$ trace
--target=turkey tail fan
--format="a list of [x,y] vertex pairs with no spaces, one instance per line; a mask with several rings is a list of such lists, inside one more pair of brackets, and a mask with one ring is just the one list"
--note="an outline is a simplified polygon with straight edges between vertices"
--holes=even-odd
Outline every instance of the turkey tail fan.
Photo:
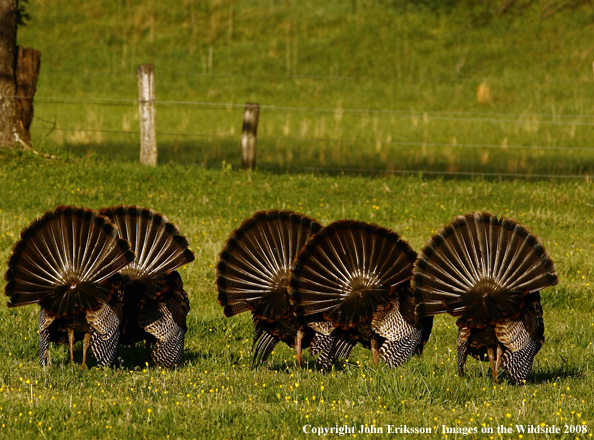
[[299,251],[313,234],[317,233],[322,227],[320,223],[305,215],[286,210],[259,211],[247,219],[235,230],[231,233],[218,259],[216,270],[216,284],[218,292],[218,303],[224,307],[224,314],[228,317],[250,310],[255,328],[253,349],[254,355],[253,360],[254,366],[266,360],[278,342],[282,341],[295,348],[297,353],[297,366],[301,364],[301,350],[309,345],[313,336],[313,330],[309,329],[304,320],[295,318],[288,293],[287,287],[293,261]]
[[388,306],[391,287],[400,285],[410,280],[416,253],[397,233],[376,225],[354,220],[341,220],[328,225],[310,239],[295,261],[289,287],[292,302],[297,316],[318,315],[331,322],[334,326],[346,330],[371,321],[378,308]]
[[423,249],[415,265],[412,284],[420,315],[431,315],[447,312],[460,317],[460,322],[470,327],[480,327],[506,319],[517,319],[525,303],[525,296],[558,283],[555,265],[545,249],[543,243],[524,226],[513,220],[504,217],[500,219],[486,212],[474,212],[454,218],[451,223],[434,235]]
[[290,211],[283,210],[259,211],[243,222],[240,227],[232,232],[219,256],[216,268],[216,282],[219,304],[224,307],[224,314],[228,317],[250,310],[262,320],[271,322],[287,316],[292,313],[289,297],[287,293],[287,284],[293,261],[299,251],[311,236],[321,229],[322,225],[310,217]]
[[137,259],[121,271],[122,276],[129,281],[138,281],[147,287],[145,293],[153,298],[159,297],[164,287],[162,282],[165,275],[184,265],[194,261],[195,257],[189,246],[187,239],[179,234],[178,228],[168,221],[166,217],[152,209],[134,205],[122,205],[100,209],[101,214],[108,217],[117,224],[120,230],[121,237],[129,241]]
[[49,316],[56,317],[71,316],[81,312],[98,309],[101,305],[110,301],[113,291],[109,282],[109,278],[135,259],[128,241],[118,238],[118,228],[106,217],[99,215],[96,211],[72,206],[59,206],[55,210],[46,212],[42,217],[34,221],[21,232],[21,240],[14,246],[4,278],[8,283],[5,288],[5,295],[10,298],[9,308],[38,302]]

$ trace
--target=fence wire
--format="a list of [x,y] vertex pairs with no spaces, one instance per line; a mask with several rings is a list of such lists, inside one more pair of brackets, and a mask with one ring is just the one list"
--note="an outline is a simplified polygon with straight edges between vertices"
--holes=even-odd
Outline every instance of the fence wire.
[[[472,144],[448,143],[412,142],[391,141],[389,142],[382,141],[380,145],[389,146],[447,147],[458,148],[470,148],[477,149],[481,148],[492,149],[503,149],[553,150],[562,151],[594,151],[594,147],[575,147],[553,146],[525,145]],[[355,139],[307,138],[300,138],[284,136],[273,136],[259,135],[257,139],[285,142],[285,141],[298,142],[316,142],[348,144],[365,145],[377,145],[377,141],[373,140]],[[35,130],[46,130],[51,129],[55,130],[97,133],[113,133],[135,135],[140,135],[139,131],[127,130],[93,129],[89,128],[67,127],[31,127]],[[239,136],[235,135],[224,135],[209,133],[159,132],[158,136],[173,136],[203,138],[222,139],[234,139],[239,141]],[[43,122],[51,123],[49,120]]]
[[[365,116],[383,115],[400,118],[421,118],[425,120],[442,120],[475,123],[479,122],[493,123],[536,124],[566,126],[594,126],[594,114],[516,113],[464,111],[411,110],[367,108],[284,106],[269,104],[260,104],[260,114],[270,113],[298,113],[316,115],[323,114]],[[257,140],[281,143],[325,143],[345,145],[373,145],[407,147],[422,147],[472,149],[585,152],[594,151],[594,146],[535,145],[480,143],[456,143],[400,141],[354,138],[300,137],[260,135]],[[315,171],[367,173],[417,174],[455,176],[473,176],[523,178],[589,179],[587,174],[516,173],[499,172],[428,170],[396,170],[360,167],[321,167],[292,164],[290,169],[304,172]],[[37,96],[33,99],[37,105],[115,106],[134,107],[146,101],[126,98],[92,97]],[[216,102],[185,100],[154,100],[149,102],[159,107],[226,111],[243,110],[246,104],[234,102]],[[31,129],[47,132],[46,136],[55,131],[115,134],[134,136],[139,136],[139,130],[126,130],[68,126],[60,126],[56,122],[35,118],[47,126],[35,126]],[[197,133],[178,131],[157,131],[158,137],[170,137],[218,140],[232,140],[240,142],[240,135],[224,135],[212,133]],[[9,99],[31,99],[24,96],[3,96]],[[259,168],[280,168],[269,164],[260,164]]]
[[[479,78],[465,77],[455,77],[449,76],[426,78],[402,77],[363,76],[349,75],[319,75],[279,74],[275,75],[269,74],[250,74],[235,72],[212,72],[192,73],[179,70],[173,71],[160,69],[158,74],[166,76],[218,78],[236,78],[276,80],[290,81],[295,80],[334,81],[375,81],[399,83],[416,83],[420,84],[440,82],[501,83],[534,84],[586,84],[594,82],[591,78],[571,79],[561,79],[507,78],[483,77]],[[53,69],[44,70],[44,72],[51,74],[69,75],[122,76],[136,77],[136,71],[99,71],[95,70],[65,71]]]

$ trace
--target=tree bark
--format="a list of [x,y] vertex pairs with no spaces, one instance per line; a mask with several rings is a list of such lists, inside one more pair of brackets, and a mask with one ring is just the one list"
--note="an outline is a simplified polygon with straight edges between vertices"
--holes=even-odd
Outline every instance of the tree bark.
[[15,105],[16,87],[14,71],[15,67],[16,42],[17,22],[17,0],[0,0],[0,145],[14,144],[15,140],[13,129],[15,122]]
[[25,49],[16,46],[17,34],[17,20],[18,0],[0,0],[0,146],[13,146],[17,144],[26,147],[30,147],[30,135],[29,130],[33,116],[33,97],[39,72],[40,62],[40,52],[29,48]]
[[40,69],[40,52],[32,48],[24,48],[17,45],[17,58],[16,63],[17,67],[15,72],[16,86],[16,113],[17,124],[22,131],[22,138],[25,143],[31,145],[30,132],[30,128],[33,118],[33,99],[36,89],[36,85]]

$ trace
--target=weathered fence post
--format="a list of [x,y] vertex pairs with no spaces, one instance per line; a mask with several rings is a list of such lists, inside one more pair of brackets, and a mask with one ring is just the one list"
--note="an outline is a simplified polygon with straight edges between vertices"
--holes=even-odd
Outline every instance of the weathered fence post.
[[254,169],[255,165],[257,129],[259,116],[259,104],[255,103],[251,103],[247,102],[244,111],[244,120],[243,125],[241,147],[242,145],[242,169]]
[[156,109],[155,104],[154,64],[144,64],[138,66],[137,72],[139,93],[139,105],[140,137],[141,146],[140,155],[140,162],[145,165],[156,166],[157,162],[157,148],[155,118]]

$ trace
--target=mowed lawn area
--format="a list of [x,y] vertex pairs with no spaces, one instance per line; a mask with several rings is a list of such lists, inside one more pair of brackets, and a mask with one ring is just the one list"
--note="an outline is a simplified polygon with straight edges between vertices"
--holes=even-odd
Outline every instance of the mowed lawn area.
[[[159,370],[143,364],[143,346],[138,349],[140,361],[135,366],[130,348],[120,347],[114,367],[81,369],[82,345],[75,346],[75,364],[70,364],[66,346],[52,346],[53,367],[42,369],[38,363],[37,305],[14,309],[0,306],[0,437],[29,438],[290,438],[305,436],[302,427],[372,426],[388,431],[388,426],[438,430],[471,428],[492,430],[495,439],[500,425],[515,431],[502,437],[518,438],[516,425],[555,425],[562,430],[555,438],[587,438],[594,427],[594,382],[592,371],[594,328],[594,245],[593,188],[590,182],[453,179],[447,180],[418,177],[384,177],[246,172],[170,164],[148,169],[137,164],[65,157],[54,160],[4,151],[0,156],[0,271],[6,271],[6,262],[20,230],[45,211],[63,203],[95,208],[122,203],[146,205],[166,214],[188,238],[197,259],[181,271],[191,301],[184,363],[174,371]],[[373,365],[369,351],[357,346],[348,362],[327,373],[315,368],[314,359],[304,352],[305,368],[297,370],[292,350],[279,345],[267,363],[258,369],[251,368],[252,323],[248,315],[226,319],[216,301],[214,264],[228,234],[253,212],[276,208],[293,209],[313,216],[325,224],[340,218],[359,219],[390,227],[404,236],[419,251],[432,234],[457,214],[478,210],[510,216],[529,226],[544,242],[557,266],[561,284],[542,292],[546,339],[525,386],[512,386],[503,376],[497,385],[492,382],[487,364],[469,358],[466,378],[456,375],[456,320],[449,316],[438,316],[423,355],[396,369]],[[524,434],[524,438],[540,438],[544,435]],[[412,433],[407,438],[427,436]]]

